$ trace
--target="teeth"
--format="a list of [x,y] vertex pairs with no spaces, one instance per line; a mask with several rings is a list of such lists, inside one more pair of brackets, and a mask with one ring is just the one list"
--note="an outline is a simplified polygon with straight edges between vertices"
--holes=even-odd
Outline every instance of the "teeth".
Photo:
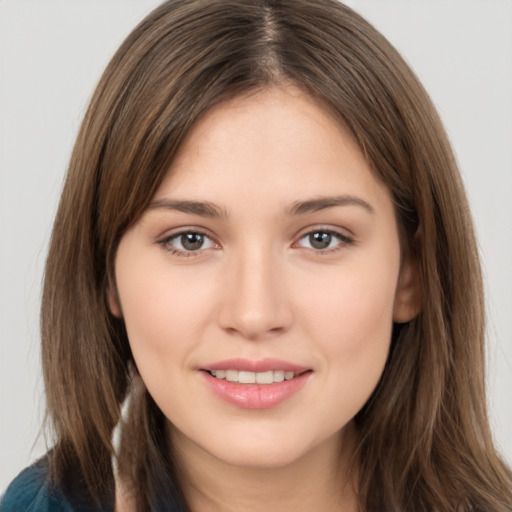
[[245,371],[242,371],[238,372],[238,382],[244,384],[248,384],[255,383],[256,381],[256,374],[253,372]]
[[284,380],[285,372],[282,370],[277,370],[273,372],[273,378],[274,382],[281,382]]
[[269,371],[265,372],[259,372],[254,374],[255,376],[256,383],[261,384],[270,384],[274,382],[274,372],[272,371]]
[[292,371],[277,370],[262,372],[256,372],[232,370],[210,370],[211,375],[219,379],[224,379],[230,382],[238,382],[244,384],[270,384],[280,382],[294,378],[297,375]]
[[226,370],[226,380],[230,382],[238,382],[238,375],[240,373],[236,370]]

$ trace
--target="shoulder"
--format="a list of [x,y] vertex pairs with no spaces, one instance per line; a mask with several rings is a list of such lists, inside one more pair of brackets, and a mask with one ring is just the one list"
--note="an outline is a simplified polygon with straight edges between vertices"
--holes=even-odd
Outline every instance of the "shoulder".
[[22,471],[13,481],[9,486],[5,494],[0,500],[0,512],[72,512],[72,508],[59,490],[50,486],[47,464],[43,459]]

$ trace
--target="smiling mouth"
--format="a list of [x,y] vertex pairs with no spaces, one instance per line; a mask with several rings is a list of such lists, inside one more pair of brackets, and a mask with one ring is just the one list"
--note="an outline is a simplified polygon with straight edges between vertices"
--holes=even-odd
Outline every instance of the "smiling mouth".
[[252,361],[239,358],[228,361],[223,361],[201,369],[205,384],[218,396],[226,402],[239,408],[256,410],[269,409],[277,406],[293,397],[305,386],[313,372],[311,368],[304,367],[289,363],[285,361],[274,360],[270,358],[258,361]]
[[217,379],[240,384],[270,384],[282,382],[286,380],[291,380],[305,372],[297,372],[281,370],[274,370],[259,372],[245,371],[241,371],[233,369],[228,369],[226,370],[207,370],[209,374]]

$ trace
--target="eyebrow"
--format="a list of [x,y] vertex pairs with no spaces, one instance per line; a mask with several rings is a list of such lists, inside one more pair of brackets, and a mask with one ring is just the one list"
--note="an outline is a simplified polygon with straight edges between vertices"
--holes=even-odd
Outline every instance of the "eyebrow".
[[[317,212],[329,208],[341,206],[357,206],[361,207],[371,214],[375,214],[375,210],[369,203],[362,199],[354,196],[346,195],[341,196],[323,197],[302,201],[294,202],[287,212],[291,216]],[[226,210],[213,203],[206,201],[181,200],[162,199],[150,202],[148,210],[164,209],[182,212],[212,218],[227,218],[228,214]]]
[[320,197],[309,200],[296,202],[295,201],[289,210],[289,215],[300,215],[317,212],[326,209],[339,206],[357,206],[361,207],[371,214],[375,214],[375,209],[366,201],[358,197],[347,195],[343,195],[341,196]]
[[213,203],[206,201],[180,200],[161,199],[161,200],[152,201],[147,210],[162,209],[166,209],[212,218],[227,218],[228,216],[226,211]]

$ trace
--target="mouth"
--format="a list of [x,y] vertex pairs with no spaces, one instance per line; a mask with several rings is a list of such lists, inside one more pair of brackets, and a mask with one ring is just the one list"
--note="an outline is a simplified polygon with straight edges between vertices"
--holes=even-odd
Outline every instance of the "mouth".
[[312,369],[296,365],[285,361],[274,359],[267,359],[256,361],[239,358],[224,361],[201,368],[200,372],[204,377],[204,382],[215,394],[226,402],[239,408],[248,409],[269,409],[291,399],[306,385],[313,373]]
[[248,371],[244,371],[233,369],[222,370],[205,370],[214,378],[234,383],[245,384],[258,384],[269,385],[286,381],[291,380],[309,370],[299,371],[298,372],[286,370],[271,370],[259,372]]

